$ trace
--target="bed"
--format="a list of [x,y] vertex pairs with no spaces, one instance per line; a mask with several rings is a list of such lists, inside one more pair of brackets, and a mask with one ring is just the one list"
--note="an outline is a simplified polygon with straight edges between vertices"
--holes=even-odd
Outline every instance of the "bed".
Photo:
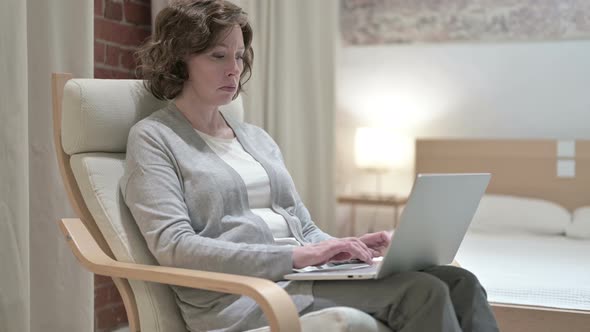
[[[590,331],[590,141],[575,141],[575,154],[558,155],[558,142],[554,140],[455,140],[430,139],[416,141],[416,173],[449,172],[492,172],[492,179],[472,224],[460,248],[456,259],[464,267],[474,272],[486,289],[502,331]],[[575,177],[557,177],[558,160],[574,165]]]

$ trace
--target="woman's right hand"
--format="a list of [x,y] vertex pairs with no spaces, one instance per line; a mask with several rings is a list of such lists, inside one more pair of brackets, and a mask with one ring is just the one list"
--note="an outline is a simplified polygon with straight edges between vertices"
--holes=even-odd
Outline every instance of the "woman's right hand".
[[358,259],[372,265],[372,258],[375,254],[364,243],[357,238],[351,237],[347,238],[337,238],[324,241],[317,243],[310,244],[300,247],[293,248],[293,268],[302,268],[308,266],[324,264],[331,261],[339,261],[353,259]]

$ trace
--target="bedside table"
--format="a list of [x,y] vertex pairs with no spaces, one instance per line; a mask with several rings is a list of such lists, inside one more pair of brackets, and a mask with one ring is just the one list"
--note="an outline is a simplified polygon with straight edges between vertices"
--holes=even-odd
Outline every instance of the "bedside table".
[[356,205],[379,206],[386,206],[393,207],[394,216],[393,219],[393,228],[396,228],[398,223],[399,207],[407,203],[407,197],[391,195],[367,195],[355,194],[353,195],[339,195],[336,202],[343,204],[348,204],[351,206],[350,211],[350,218],[349,233],[351,237],[355,234],[356,220]]

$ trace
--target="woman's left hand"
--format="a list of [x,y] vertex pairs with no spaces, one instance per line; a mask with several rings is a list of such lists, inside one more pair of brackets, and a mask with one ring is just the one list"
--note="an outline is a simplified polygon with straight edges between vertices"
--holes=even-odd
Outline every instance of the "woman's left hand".
[[363,235],[358,238],[363,243],[370,249],[373,254],[373,258],[374,257],[384,256],[385,252],[391,241],[392,232],[384,231],[380,231],[382,232],[368,233]]

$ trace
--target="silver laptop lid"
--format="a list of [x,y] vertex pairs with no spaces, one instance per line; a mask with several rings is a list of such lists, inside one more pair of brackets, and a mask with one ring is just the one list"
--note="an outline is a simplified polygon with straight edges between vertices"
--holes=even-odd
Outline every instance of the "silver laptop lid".
[[402,213],[399,225],[394,233],[389,250],[383,260],[377,278],[397,272],[422,269],[431,266],[451,263],[454,258],[491,178],[490,173],[461,173],[459,174],[418,174],[407,203]]

